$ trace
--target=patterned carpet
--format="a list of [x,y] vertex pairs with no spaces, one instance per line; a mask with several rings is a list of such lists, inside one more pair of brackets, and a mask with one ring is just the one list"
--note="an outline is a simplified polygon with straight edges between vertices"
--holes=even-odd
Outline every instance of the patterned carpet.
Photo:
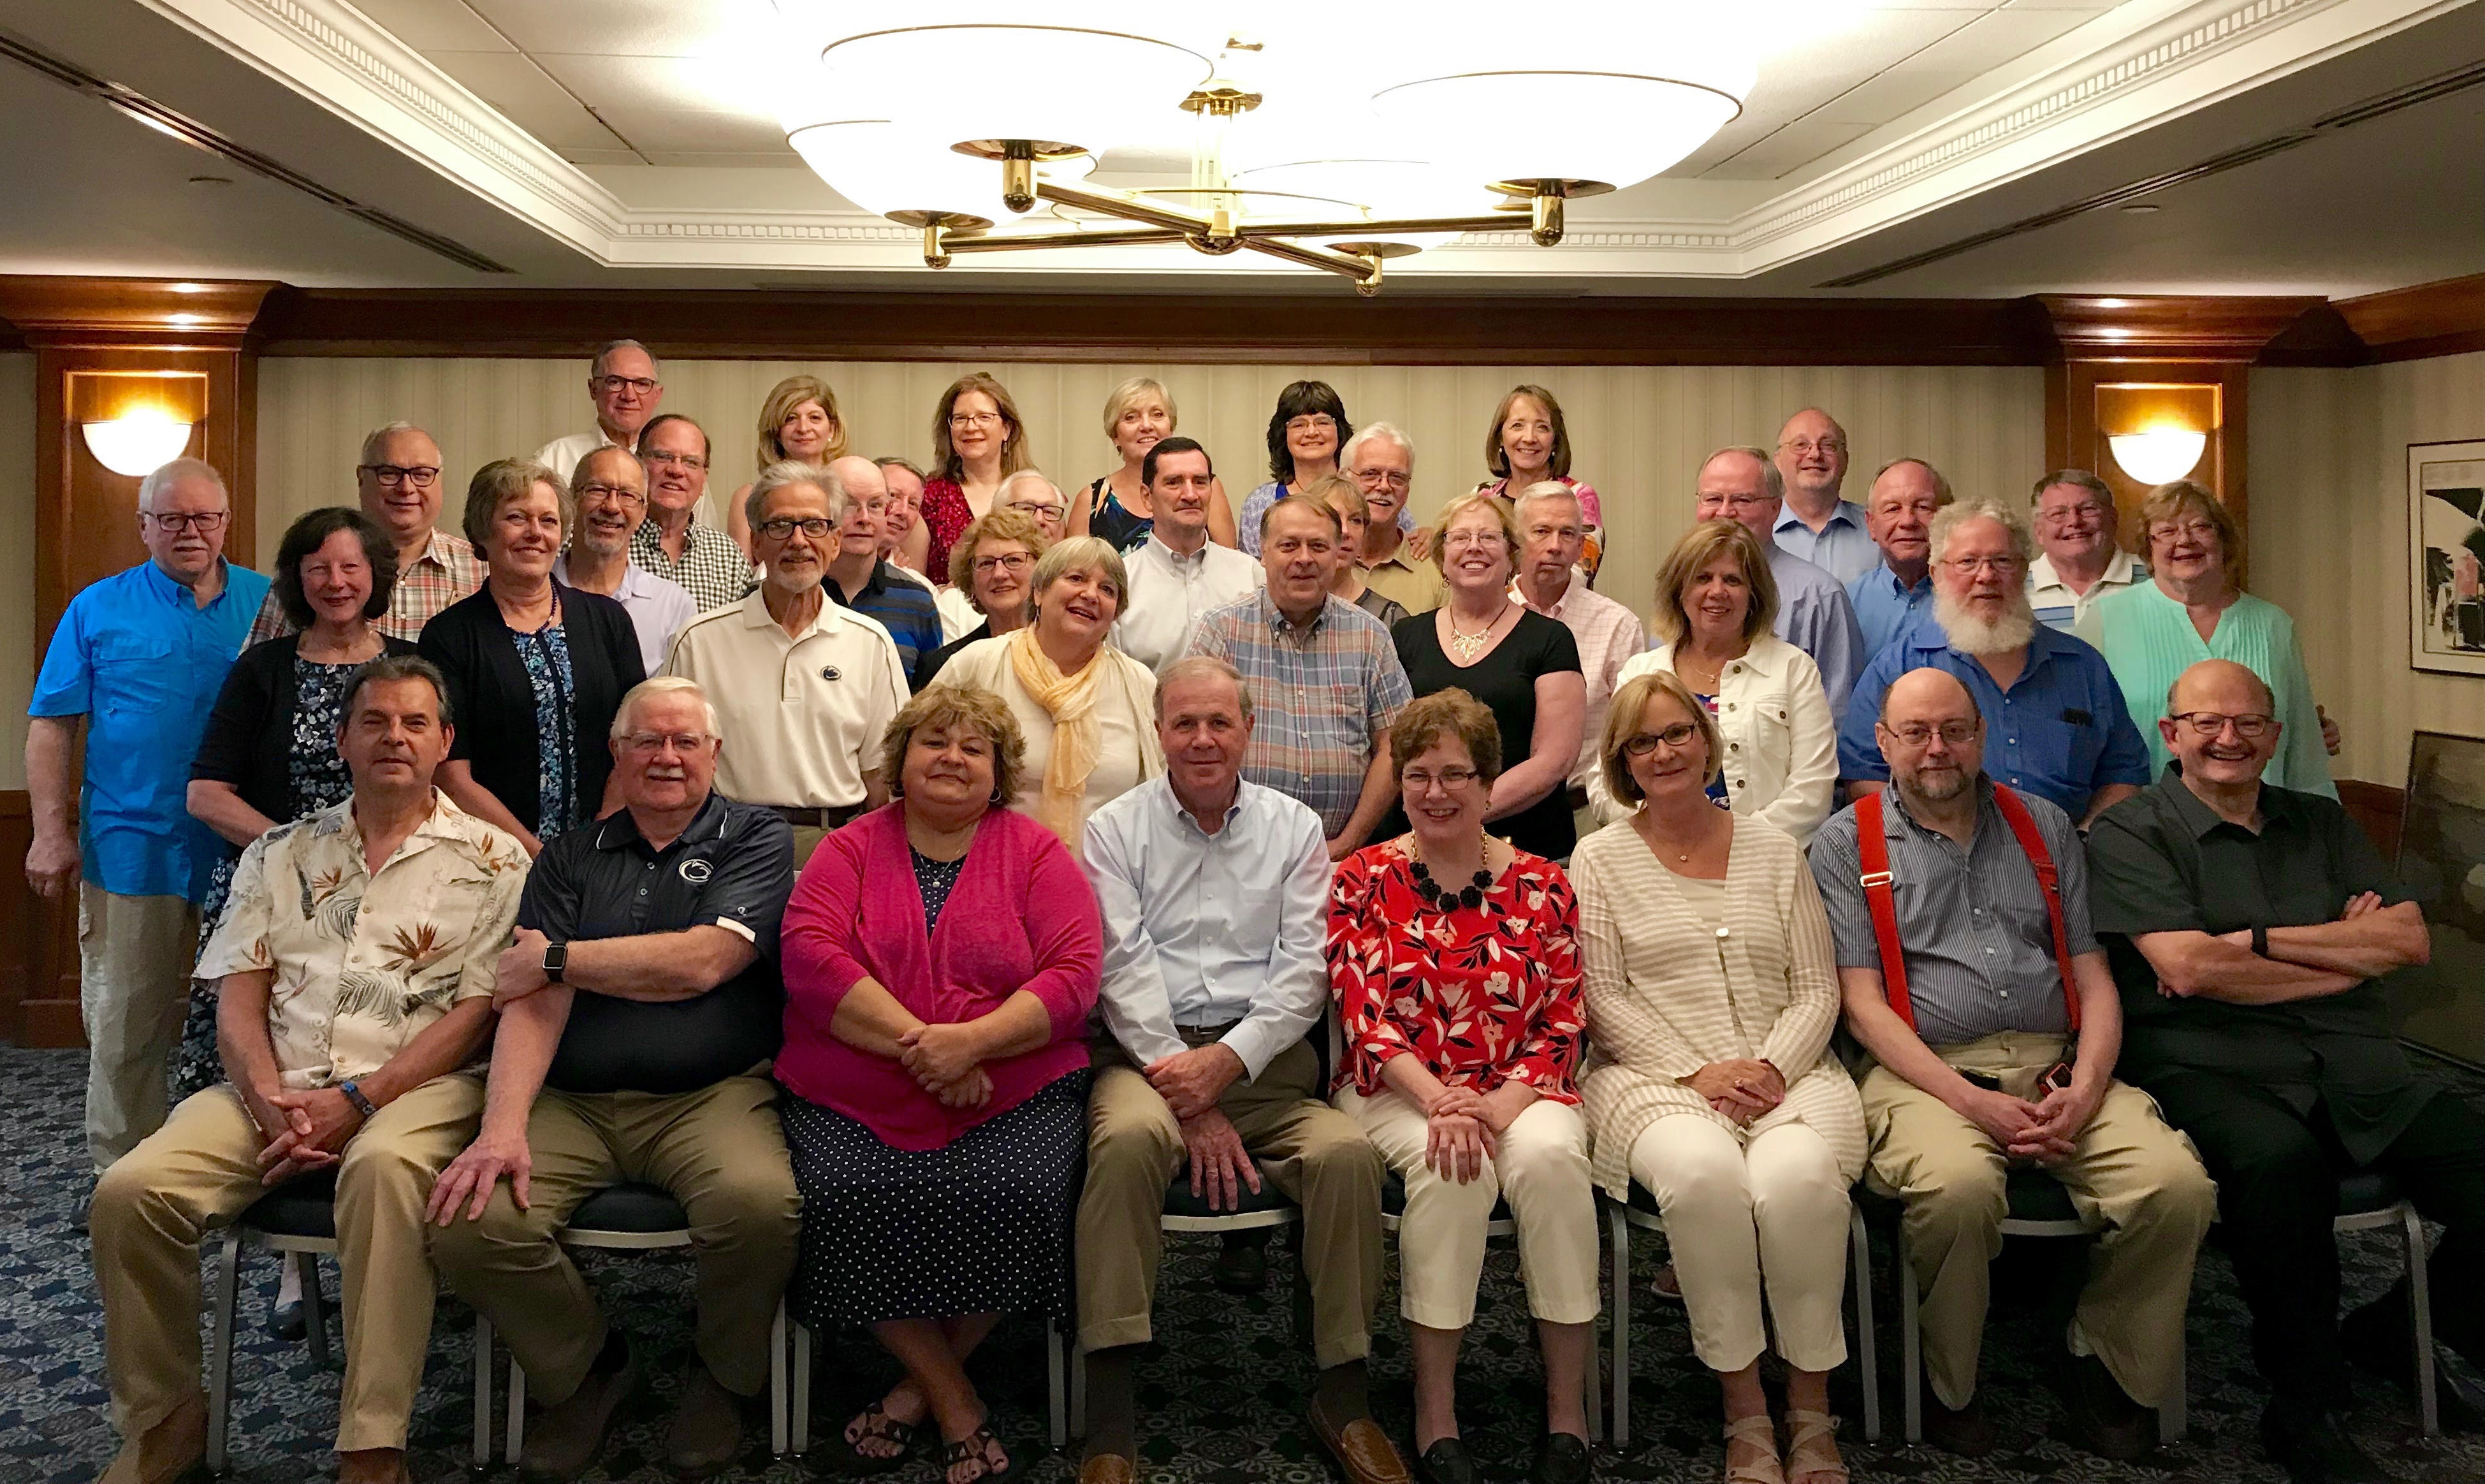
[[[0,1048],[0,1111],[13,1134],[0,1175],[0,1484],[92,1480],[115,1451],[102,1373],[100,1316],[73,1210],[86,1189],[77,1130],[82,1055]],[[1995,1309],[1986,1350],[1985,1403],[2009,1443],[1974,1464],[1932,1449],[1861,1442],[1853,1367],[1840,1376],[1849,1459],[1859,1478],[1924,1481],[2280,1480],[2255,1441],[2262,1393],[2243,1343],[2245,1317],[2223,1254],[2204,1252],[2190,1314],[2191,1438],[2144,1466],[2111,1465],[2060,1442],[2063,1414],[2047,1381],[2057,1340],[2065,1243],[2014,1242],[1997,1265]],[[1159,1306],[1159,1339],[1139,1370],[1145,1484],[1323,1484],[1334,1473],[1298,1420],[1312,1369],[1290,1326],[1291,1255],[1272,1247],[1269,1290],[1256,1300],[1228,1300],[1208,1282],[1214,1238],[1181,1238],[1170,1244]],[[233,1366],[233,1479],[297,1484],[328,1475],[339,1375],[259,1326],[277,1278],[273,1258],[245,1257],[241,1345]],[[1642,1298],[1635,1305],[1632,1444],[1598,1456],[1598,1474],[1616,1480],[1709,1480],[1722,1472],[1715,1386],[1689,1356],[1681,1309]],[[664,1481],[663,1426],[688,1353],[689,1266],[677,1256],[635,1258],[590,1255],[590,1278],[647,1357],[652,1383],[616,1426],[594,1480]],[[1461,1378],[1463,1430],[1491,1479],[1523,1477],[1542,1423],[1542,1388],[1511,1251],[1494,1250]],[[428,1481],[465,1476],[474,1364],[471,1311],[447,1300],[438,1313],[426,1381],[413,1422],[415,1477]],[[1046,1378],[1040,1327],[1017,1321],[997,1332],[974,1365],[1009,1446],[1044,1481],[1066,1478],[1065,1463],[1044,1459]],[[2412,1402],[2378,1383],[2361,1382],[2353,1432],[2400,1479],[2444,1483],[2485,1479],[2485,1439],[2421,1439]],[[819,1360],[814,1433],[828,1436],[894,1372],[869,1343],[853,1337],[828,1347]],[[1386,1299],[1375,1362],[1376,1407],[1403,1441],[1409,1411],[1408,1363],[1393,1298]],[[2398,1244],[2386,1233],[2349,1238],[2349,1291],[2361,1301],[2395,1275]],[[1891,1439],[1897,1435],[1895,1292],[1886,1242],[1875,1239],[1874,1271]],[[734,1480],[797,1480],[831,1471],[833,1452],[772,1462],[761,1428]],[[927,1453],[892,1477],[900,1484],[932,1484],[938,1476]],[[1634,1243],[1635,1280],[1643,1283],[1661,1254],[1656,1241]],[[2464,1090],[2485,1102],[2485,1081],[2466,1079]]]

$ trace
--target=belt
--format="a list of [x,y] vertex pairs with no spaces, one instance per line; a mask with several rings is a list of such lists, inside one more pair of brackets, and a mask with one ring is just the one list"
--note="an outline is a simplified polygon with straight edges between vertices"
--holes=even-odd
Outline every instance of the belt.
[[791,825],[816,828],[836,829],[851,821],[864,811],[864,805],[856,805],[825,808],[811,807],[764,806]]
[[1209,1026],[1176,1026],[1175,1031],[1188,1045],[1194,1048],[1216,1043],[1242,1023],[1239,1019],[1218,1025]]

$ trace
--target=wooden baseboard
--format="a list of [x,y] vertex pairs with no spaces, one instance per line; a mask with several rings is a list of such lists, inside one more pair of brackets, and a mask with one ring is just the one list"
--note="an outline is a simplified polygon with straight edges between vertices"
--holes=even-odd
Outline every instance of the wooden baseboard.
[[2404,808],[2404,790],[2399,786],[2343,779],[2336,783],[2341,805],[2366,833],[2386,863],[2396,860]]

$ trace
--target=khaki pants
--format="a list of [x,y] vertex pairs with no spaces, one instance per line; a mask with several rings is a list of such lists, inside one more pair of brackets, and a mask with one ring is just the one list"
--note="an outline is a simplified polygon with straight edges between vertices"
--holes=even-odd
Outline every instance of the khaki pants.
[[[1367,1357],[1371,1317],[1381,1286],[1380,1160],[1355,1125],[1316,1098],[1317,1060],[1309,1045],[1297,1044],[1277,1055],[1255,1081],[1237,1081],[1218,1102],[1267,1180],[1304,1209],[1303,1259],[1311,1294],[1317,1365],[1325,1368]],[[1161,1222],[1167,1187],[1186,1156],[1178,1123],[1143,1074],[1108,1039],[1100,1041],[1088,1109],[1089,1161],[1078,1215],[1076,1248],[1080,1343],[1089,1351],[1148,1342],[1162,1245]]]
[[793,1266],[801,1211],[770,1080],[746,1074],[682,1095],[539,1093],[527,1129],[532,1160],[530,1207],[520,1211],[505,1181],[497,1186],[480,1220],[459,1220],[431,1233],[433,1260],[452,1288],[492,1321],[543,1400],[556,1404],[575,1392],[606,1340],[607,1322],[558,1235],[584,1199],[615,1183],[640,1180],[668,1190],[686,1211],[696,1271],[696,1350],[712,1375],[736,1395],[756,1396],[769,1379],[768,1347],[775,1312]]
[[[2103,1224],[2072,1324],[2074,1350],[2096,1355],[2131,1399],[2157,1406],[2180,1385],[2183,1323],[2197,1250],[2215,1210],[2215,1188],[2186,1140],[2166,1124],[2147,1094],[2116,1081],[2068,1159],[2051,1168],[2083,1219]],[[1974,1397],[1989,1288],[1989,1264],[2002,1246],[1998,1227],[2007,1211],[2005,1154],[1981,1129],[1885,1067],[1874,1065],[1859,1085],[1873,1152],[1866,1179],[1873,1189],[1904,1200],[1904,1229],[1915,1262],[1925,1367],[1943,1406],[1956,1411]],[[2012,1095],[2034,1098],[2036,1080],[2062,1056],[2063,1036],[2004,1033],[1935,1051],[1952,1066],[1997,1076]]]
[[99,1174],[165,1123],[169,1063],[185,1017],[198,948],[198,920],[195,906],[179,896],[122,896],[81,880],[79,900],[80,993],[82,1026],[91,1050],[84,1128],[93,1168]]
[[1357,1123],[1406,1186],[1406,1202],[1400,1228],[1403,1318],[1431,1329],[1461,1330],[1471,1321],[1487,1245],[1486,1226],[1496,1200],[1506,1196],[1516,1226],[1521,1275],[1532,1315],[1555,1324],[1591,1323],[1600,1313],[1598,1231],[1587,1158],[1587,1133],[1576,1106],[1540,1099],[1515,1118],[1478,1178],[1462,1185],[1441,1177],[1424,1163],[1429,1124],[1417,1107],[1391,1089],[1367,1099],[1349,1086],[1336,1093],[1337,1106]]
[[[90,1222],[94,1261],[105,1312],[106,1361],[115,1410],[123,1436],[134,1440],[201,1391],[200,1242],[205,1230],[229,1223],[262,1195],[257,1155],[265,1143],[235,1090],[221,1084],[184,1101],[162,1127],[118,1162],[98,1180]],[[438,1172],[472,1140],[483,1102],[481,1082],[468,1075],[434,1079],[382,1108],[347,1143],[339,1170],[335,1207],[346,1353],[337,1449],[402,1448],[423,1371],[434,1304],[435,1278],[423,1252],[423,1211]]]

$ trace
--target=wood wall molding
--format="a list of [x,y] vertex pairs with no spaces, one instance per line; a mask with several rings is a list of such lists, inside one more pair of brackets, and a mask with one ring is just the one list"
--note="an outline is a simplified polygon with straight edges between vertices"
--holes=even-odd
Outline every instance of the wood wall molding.
[[21,344],[36,348],[243,349],[266,298],[278,285],[266,281],[154,280],[0,274],[0,316],[15,326]]
[[2369,360],[2398,361],[2485,350],[2485,273],[2338,301],[2335,309],[2368,348]]
[[2404,788],[2358,780],[2339,780],[2335,784],[2342,807],[2365,832],[2386,863],[2396,861],[2404,812]]
[[2317,296],[2141,296],[2038,295],[2065,359],[2107,361],[2130,360],[2253,363],[2276,337],[2327,302]]

